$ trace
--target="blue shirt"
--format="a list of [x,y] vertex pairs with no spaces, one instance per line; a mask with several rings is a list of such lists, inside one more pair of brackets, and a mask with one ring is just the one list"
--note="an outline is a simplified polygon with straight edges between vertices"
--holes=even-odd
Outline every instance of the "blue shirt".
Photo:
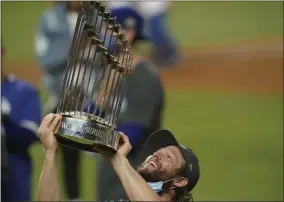
[[[4,112],[7,116],[9,121],[3,125],[4,126],[7,138],[8,146],[18,146],[17,150],[18,149],[22,151],[27,149],[30,144],[38,139],[36,133],[38,128],[41,121],[41,109],[40,98],[37,90],[31,85],[23,81],[17,79],[12,75],[8,75],[6,79],[3,82],[1,86],[2,96],[1,94],[2,104],[1,108],[2,110],[2,115]],[[23,132],[25,136],[21,135]]]
[[4,130],[5,130],[8,155],[9,177],[7,181],[3,182],[2,187],[4,186],[4,193],[2,190],[2,200],[30,200],[30,179],[32,167],[31,160],[28,151],[30,145],[38,140],[36,133],[41,121],[41,109],[40,98],[37,90],[29,84],[23,81],[17,79],[12,75],[8,75],[1,85],[1,89],[2,93],[1,98],[2,101],[1,106],[1,114],[8,118],[1,120],[1,124]]

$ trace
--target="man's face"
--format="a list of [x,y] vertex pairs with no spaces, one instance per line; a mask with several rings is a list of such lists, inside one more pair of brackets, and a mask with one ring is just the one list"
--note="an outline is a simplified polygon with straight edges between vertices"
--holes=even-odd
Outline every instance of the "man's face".
[[175,177],[178,173],[178,172],[184,163],[184,160],[182,155],[179,149],[175,146],[169,146],[159,150],[152,155],[147,158],[144,162],[138,169],[139,174],[148,182],[152,182],[163,181],[169,180]]

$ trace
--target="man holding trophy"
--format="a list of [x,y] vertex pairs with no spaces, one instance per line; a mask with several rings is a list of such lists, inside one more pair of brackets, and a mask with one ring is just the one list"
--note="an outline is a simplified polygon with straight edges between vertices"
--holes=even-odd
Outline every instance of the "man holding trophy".
[[[133,71],[133,66],[140,64],[140,68],[136,67],[141,71],[144,62],[138,57],[133,54],[128,41],[130,32],[123,32],[115,17],[106,11],[106,7],[99,2],[92,1],[89,5],[83,7],[78,17],[62,88],[60,101],[57,110],[57,114],[49,114],[44,118],[37,132],[45,148],[46,153],[43,167],[39,183],[39,200],[44,201],[60,200],[58,177],[57,155],[58,144],[85,151],[100,153],[104,160],[114,170],[120,181],[127,196],[122,196],[120,191],[115,195],[108,193],[110,200],[117,200],[127,198],[132,201],[140,201],[183,200],[194,187],[199,179],[199,166],[197,157],[190,149],[180,146],[170,131],[162,130],[154,132],[149,130],[146,137],[153,133],[148,139],[146,147],[150,155],[138,169],[138,172],[133,169],[133,163],[129,159],[132,150],[138,149],[137,147],[132,149],[134,132],[127,126],[121,126],[119,122],[125,96],[129,91],[127,82],[131,82],[131,78],[136,80],[140,78],[131,75],[132,73],[137,76],[137,72]],[[137,101],[135,109],[127,117],[128,121],[134,123],[138,122],[137,115],[142,115],[146,109]],[[105,179],[108,186],[113,186],[114,181]],[[78,54],[78,50],[83,47],[84,55]],[[104,171],[108,167],[104,167],[101,172],[103,176]],[[144,85],[151,83],[149,78]],[[124,135],[121,131],[126,131],[128,136]],[[152,101],[151,95],[147,100]]]
[[[136,14],[130,13],[116,12],[112,9],[111,11],[112,16],[116,18],[116,22],[120,24],[124,34],[124,40],[127,40],[129,44],[130,42],[133,59],[131,69],[131,73],[128,77],[119,117],[116,123],[116,130],[125,133],[129,139],[132,149],[127,158],[130,164],[134,167],[139,166],[144,155],[144,151],[143,147],[150,134],[161,128],[163,116],[163,111],[165,106],[164,101],[164,89],[158,69],[151,60],[147,59],[138,49],[139,47],[139,43],[146,40],[143,36],[142,29]],[[113,169],[104,159],[99,156],[96,158],[97,164],[96,185],[96,199],[98,201],[107,201],[115,199],[125,198],[126,194],[120,181]]]
[[[132,167],[126,157],[132,147],[127,136],[120,133],[121,140],[116,152],[100,148],[95,148],[112,167],[120,179],[130,201],[189,201],[192,199],[190,193],[197,183],[200,175],[198,159],[192,150],[179,144],[172,133],[167,130],[161,130],[152,134],[148,141],[148,147],[151,154],[138,169],[137,171]],[[58,144],[55,136],[58,132],[62,119],[62,115],[50,114],[44,118],[38,131],[39,136],[45,149],[45,158],[39,182],[38,189],[39,201],[60,201],[60,192],[58,174]]]

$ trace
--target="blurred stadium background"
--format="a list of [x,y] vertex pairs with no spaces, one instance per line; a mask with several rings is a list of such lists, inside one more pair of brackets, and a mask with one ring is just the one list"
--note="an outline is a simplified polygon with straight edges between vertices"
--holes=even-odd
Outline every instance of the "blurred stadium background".
[[[167,89],[167,105],[165,115],[164,127],[171,129],[178,135],[178,139],[193,148],[199,156],[201,165],[201,180],[194,193],[195,200],[245,200],[278,201],[283,200],[283,2],[174,2],[170,11],[169,24],[183,48],[186,58],[178,68],[161,74]],[[2,30],[3,42],[7,50],[5,61],[6,69],[10,72],[15,72],[18,77],[25,79],[40,87],[39,82],[40,72],[33,54],[33,38],[40,13],[52,3],[50,2],[1,2]],[[82,154],[83,158],[81,174],[83,179],[82,188],[82,197],[85,201],[94,199],[94,184],[96,166],[94,158],[88,157]],[[39,144],[34,146],[30,149],[34,159],[33,191],[34,199],[36,201],[36,188],[43,160],[43,152]]]

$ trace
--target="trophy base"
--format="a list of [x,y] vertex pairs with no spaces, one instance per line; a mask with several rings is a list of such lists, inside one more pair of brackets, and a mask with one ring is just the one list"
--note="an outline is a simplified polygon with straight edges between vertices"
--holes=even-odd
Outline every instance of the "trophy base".
[[96,148],[102,150],[116,152],[118,148],[120,139],[120,134],[113,128],[107,124],[103,123],[103,119],[95,116],[90,117],[90,115],[80,112],[74,113],[62,114],[62,120],[61,125],[58,132],[56,136],[59,143],[61,145],[80,150],[97,153]]

